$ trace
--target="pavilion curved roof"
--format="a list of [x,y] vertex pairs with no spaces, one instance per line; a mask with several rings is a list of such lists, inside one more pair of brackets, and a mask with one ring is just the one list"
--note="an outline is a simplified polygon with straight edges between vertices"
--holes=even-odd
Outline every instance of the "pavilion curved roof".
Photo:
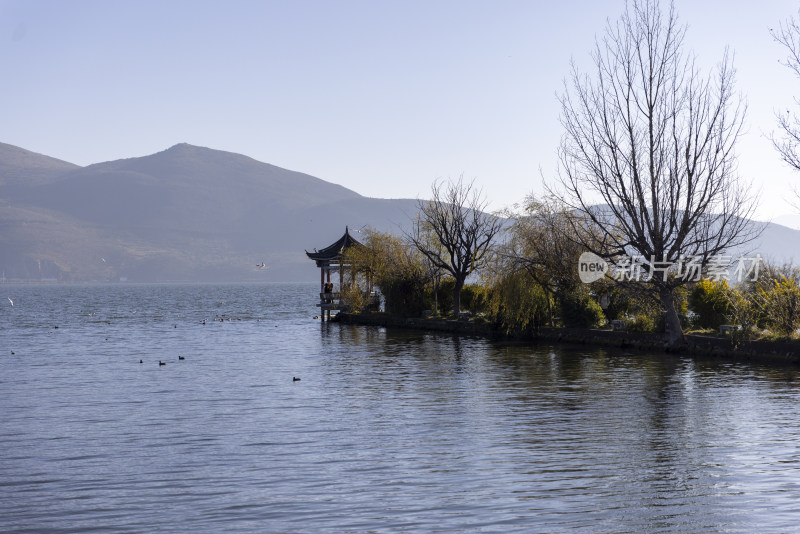
[[332,244],[322,249],[311,252],[305,251],[309,258],[316,261],[318,265],[327,263],[340,261],[345,250],[352,247],[364,247],[364,245],[358,241],[349,234],[349,229],[347,226],[344,235],[338,240]]

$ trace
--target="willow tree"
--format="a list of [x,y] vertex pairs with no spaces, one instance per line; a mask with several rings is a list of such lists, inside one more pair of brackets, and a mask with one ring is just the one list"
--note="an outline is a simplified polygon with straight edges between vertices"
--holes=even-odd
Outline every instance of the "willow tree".
[[737,173],[734,148],[742,130],[746,106],[735,91],[734,69],[727,51],[715,69],[702,75],[692,54],[685,51],[686,26],[680,25],[673,4],[664,13],[657,0],[632,0],[618,21],[608,23],[603,39],[597,40],[592,56],[593,70],[585,75],[574,65],[560,97],[562,125],[565,131],[559,149],[559,183],[554,190],[579,216],[574,221],[589,220],[594,228],[601,228],[600,245],[593,239],[582,239],[582,225],[575,225],[573,234],[591,251],[605,258],[640,257],[645,278],[664,310],[670,347],[683,346],[683,335],[674,300],[674,290],[689,280],[667,272],[664,265],[675,265],[689,257],[702,268],[721,252],[754,239],[759,231],[747,221],[755,208],[755,199]]
[[456,316],[460,311],[460,299],[461,291],[467,278],[485,263],[493,240],[501,229],[501,219],[485,211],[488,204],[479,190],[475,189],[474,182],[465,182],[460,179],[444,183],[437,181],[432,186],[432,198],[428,201],[419,201],[419,215],[408,238],[433,266],[452,275],[455,281],[453,293],[453,310]]
[[579,258],[585,247],[569,237],[572,233],[572,215],[557,198],[538,199],[530,194],[523,203],[521,212],[509,212],[505,214],[511,223],[506,229],[506,237],[497,248],[504,272],[523,271],[547,294],[547,303],[551,326],[553,326],[554,315],[550,301],[558,300],[580,288],[581,284],[576,266]]
[[380,291],[384,298],[386,312],[409,316],[415,316],[420,314],[424,308],[425,287],[427,282],[423,258],[416,249],[408,244],[403,238],[371,228],[367,228],[362,231],[362,246],[348,248],[345,252],[345,259],[352,267],[349,272],[353,283],[346,296],[354,309],[358,310],[370,304],[369,299],[354,281],[360,277],[369,279]]

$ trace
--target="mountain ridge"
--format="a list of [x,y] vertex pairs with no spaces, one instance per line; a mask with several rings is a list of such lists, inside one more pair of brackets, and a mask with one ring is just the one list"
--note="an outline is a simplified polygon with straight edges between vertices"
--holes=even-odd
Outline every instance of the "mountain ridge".
[[[6,280],[26,281],[51,280],[66,282],[161,281],[314,281],[319,277],[313,262],[307,259],[303,250],[322,248],[339,239],[347,225],[355,235],[364,226],[395,233],[408,229],[418,209],[417,199],[379,199],[362,196],[356,192],[305,173],[284,169],[240,154],[180,143],[153,154],[98,163],[83,167],[0,142],[0,267]],[[776,262],[793,261],[793,255],[800,252],[800,231],[770,223],[753,249]],[[269,269],[256,268],[263,261]]]
[[[13,180],[14,184],[0,189],[0,259],[7,278],[36,279],[42,262],[50,267],[46,278],[67,281],[111,281],[120,279],[150,281],[183,279],[205,281],[264,280],[264,271],[254,272],[253,265],[270,257],[275,257],[269,280],[313,280],[313,263],[307,260],[302,250],[321,245],[316,237],[332,228],[343,231],[346,225],[357,228],[368,224],[388,231],[400,219],[408,219],[415,199],[370,199],[344,187],[301,172],[288,170],[235,153],[180,143],[155,154],[92,164],[87,166],[62,165],[44,181]],[[53,164],[48,157],[26,151],[30,170]],[[24,164],[8,165],[18,175],[25,172]],[[71,256],[69,249],[82,252]]]
[[55,158],[27,150],[23,148],[0,142],[0,194],[3,187],[31,185],[46,183],[70,170],[79,169],[78,165]]

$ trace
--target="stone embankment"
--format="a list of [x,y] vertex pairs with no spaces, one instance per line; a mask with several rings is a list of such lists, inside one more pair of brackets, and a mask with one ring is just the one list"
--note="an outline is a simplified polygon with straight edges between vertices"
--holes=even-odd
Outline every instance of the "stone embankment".
[[[472,320],[452,320],[428,318],[407,318],[384,313],[366,313],[354,314],[341,312],[335,319],[341,323],[413,329],[428,331],[445,332],[494,338],[519,339],[527,339],[536,342],[545,342],[575,344],[621,348],[654,352],[669,352],[665,334],[636,332],[616,331],[605,329],[587,329],[542,327],[535,335],[519,335],[509,334],[499,330],[488,322]],[[736,344],[729,336],[723,337],[700,335],[685,335],[687,345],[684,352],[688,354],[738,360],[769,361],[793,364],[800,364],[800,344],[787,342],[751,341]]]

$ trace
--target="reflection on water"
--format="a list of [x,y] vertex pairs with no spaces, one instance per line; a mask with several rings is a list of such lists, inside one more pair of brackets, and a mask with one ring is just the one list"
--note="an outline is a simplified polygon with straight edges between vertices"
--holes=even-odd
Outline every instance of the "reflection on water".
[[312,321],[314,284],[261,286],[151,286],[61,287],[7,286],[16,306],[1,308],[0,352],[0,511],[5,531],[234,532],[558,532],[789,532],[796,528],[800,490],[797,370],[590,348],[572,349]]

